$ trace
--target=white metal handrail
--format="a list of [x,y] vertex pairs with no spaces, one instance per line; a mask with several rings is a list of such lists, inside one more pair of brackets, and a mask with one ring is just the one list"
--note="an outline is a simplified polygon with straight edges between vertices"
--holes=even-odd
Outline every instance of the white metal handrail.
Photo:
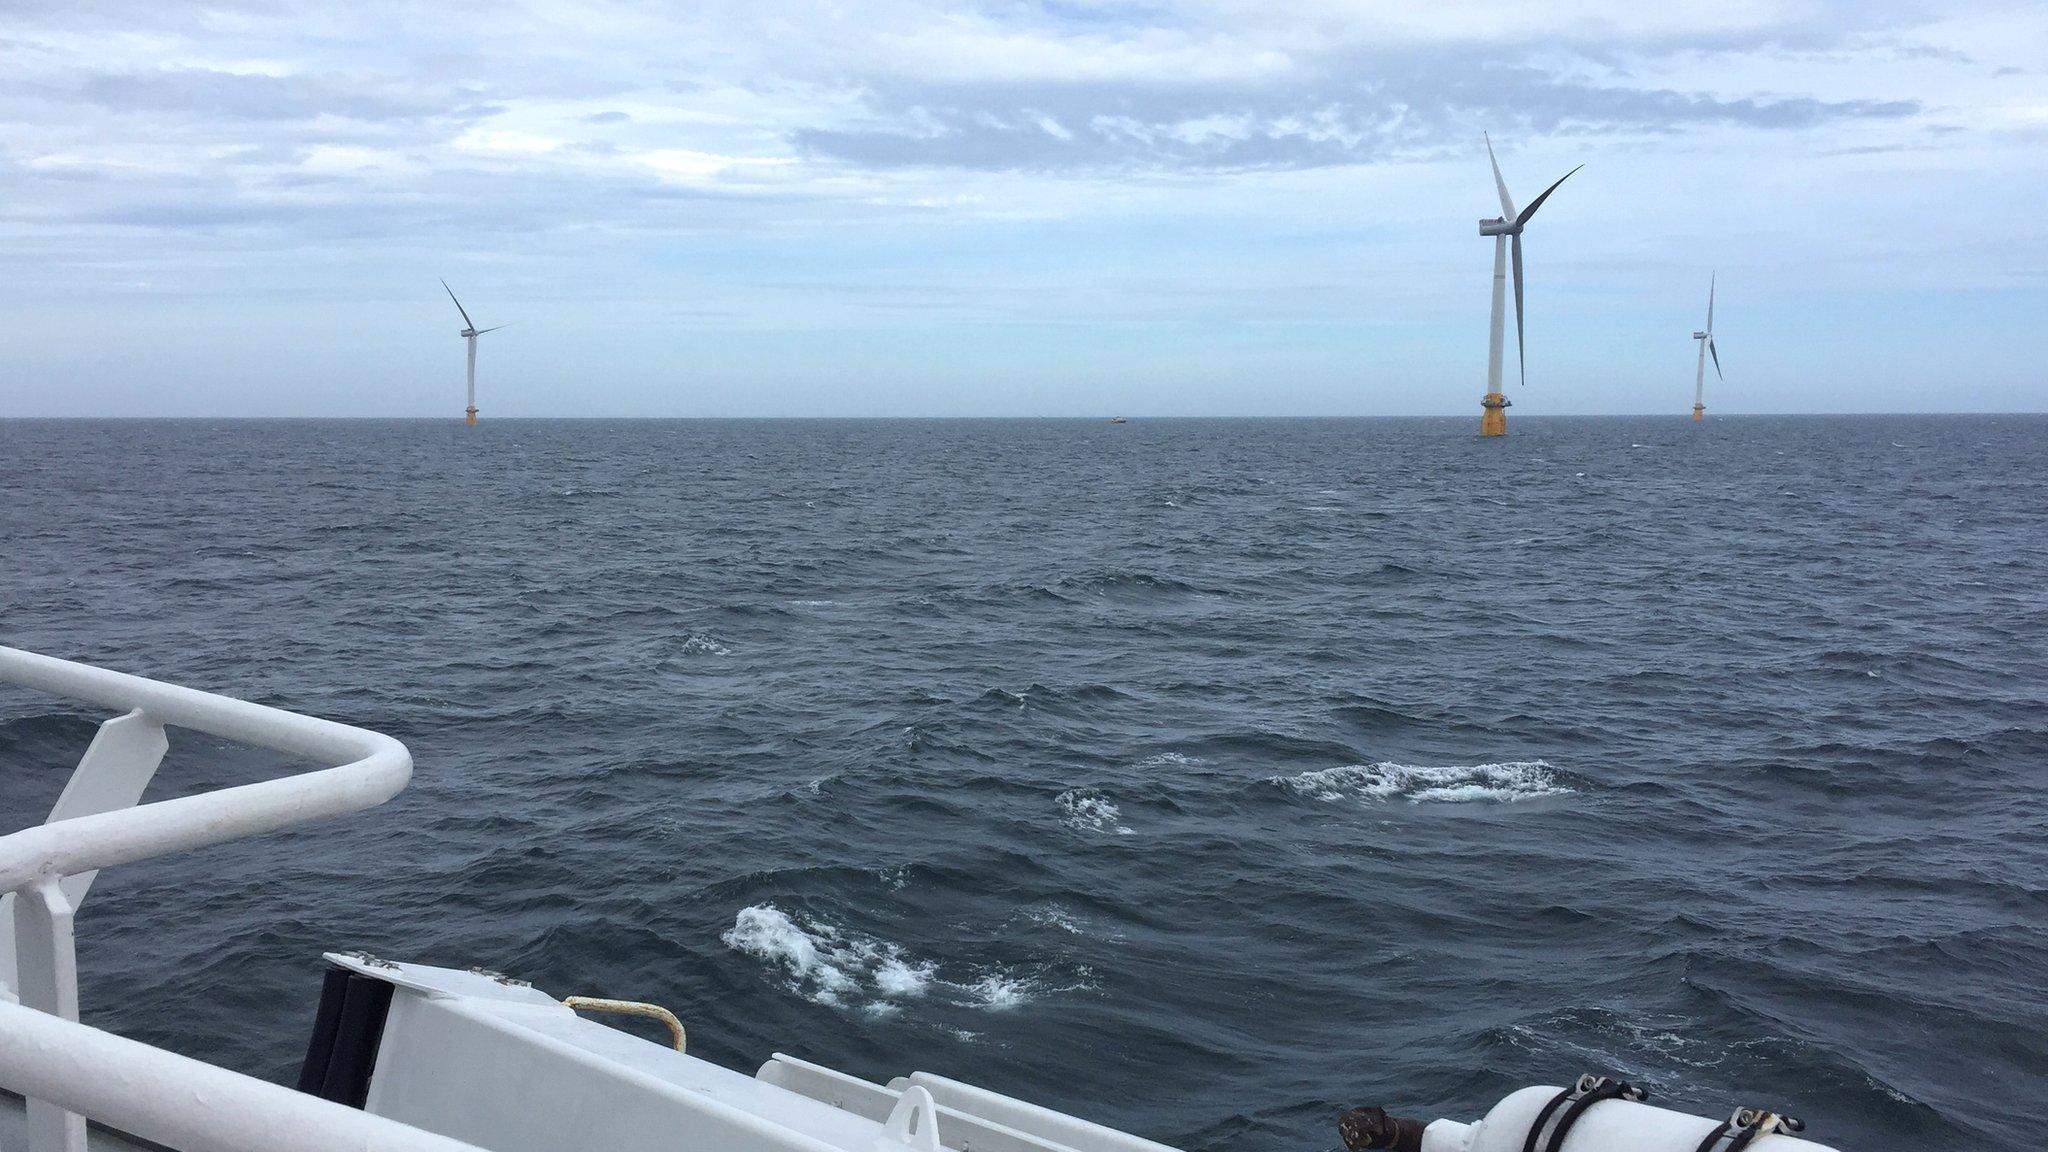
[[205,794],[57,820],[0,838],[0,892],[17,890],[41,875],[69,875],[275,830],[298,823],[372,807],[397,794],[409,780],[412,759],[402,743],[379,733],[183,687],[0,646],[0,681],[140,714],[153,726],[173,725],[333,765],[325,770],[229,788]]
[[187,1152],[364,1152],[480,1152],[475,1146],[21,1006],[0,1002],[0,1084],[91,1116],[120,1131]]
[[[0,681],[123,711],[102,724],[45,823],[0,837],[0,1003],[20,1002],[4,1019],[20,1022],[30,1010],[76,1024],[78,1011],[72,920],[99,869],[267,832],[380,804],[402,790],[410,778],[411,755],[399,741],[365,729],[0,646]],[[167,724],[326,764],[320,770],[143,805],[141,796],[168,748]],[[30,1087],[47,1081],[9,1074],[0,1083],[27,1095],[29,1138],[33,1152],[84,1152],[85,1130],[82,1117],[65,1109],[64,1099],[92,1097],[94,1085],[67,1081],[64,1093]],[[0,1027],[0,1070],[12,1069],[26,1033],[17,1027]],[[92,1080],[93,1067],[64,1059],[73,1079]],[[186,1092],[181,1097],[195,1107],[205,1097]],[[408,1147],[381,1143],[356,1147]]]

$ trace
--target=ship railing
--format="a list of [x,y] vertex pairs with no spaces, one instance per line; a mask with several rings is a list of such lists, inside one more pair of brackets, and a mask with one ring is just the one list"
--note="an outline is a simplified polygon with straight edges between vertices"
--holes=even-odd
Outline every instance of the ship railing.
[[[86,1152],[86,1118],[186,1152],[295,1148],[450,1152],[466,1145],[80,1024],[73,919],[99,870],[365,809],[395,796],[410,780],[411,755],[399,740],[361,728],[7,647],[0,647],[0,682],[67,698],[119,713],[101,724],[46,821],[0,837],[0,996],[0,1086],[25,1098],[29,1152]],[[319,770],[150,803],[140,801],[170,746],[166,728],[186,729],[324,765]]]

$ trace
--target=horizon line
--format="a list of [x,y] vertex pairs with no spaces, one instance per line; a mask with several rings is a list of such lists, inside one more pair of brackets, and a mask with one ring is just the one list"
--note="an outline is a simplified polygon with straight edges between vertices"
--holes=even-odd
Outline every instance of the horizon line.
[[[478,423],[560,421],[736,421],[805,420],[832,421],[1080,421],[1109,423],[1118,418],[1128,421],[1267,420],[1466,420],[1465,413],[1361,413],[1353,414],[1207,414],[1107,416],[1096,414],[973,415],[969,414],[861,415],[827,414],[685,415],[513,415],[482,418]],[[0,422],[65,421],[345,421],[349,420],[465,423],[460,415],[332,415],[218,414],[147,415],[131,414],[0,414]],[[2048,417],[2048,410],[1985,410],[1948,410],[1732,412],[1710,414],[1707,420],[1773,418],[2017,417]],[[1679,412],[1559,413],[1517,415],[1520,421],[1591,419],[1672,419],[1691,423],[1690,408]]]

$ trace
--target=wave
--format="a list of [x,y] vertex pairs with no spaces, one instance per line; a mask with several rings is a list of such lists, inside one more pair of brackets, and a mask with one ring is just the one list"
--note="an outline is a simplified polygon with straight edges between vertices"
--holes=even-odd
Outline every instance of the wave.
[[731,655],[731,649],[715,637],[692,633],[683,640],[678,649],[681,654],[690,655],[706,655],[723,657]]
[[1132,835],[1134,830],[1120,823],[1120,810],[1113,802],[1091,789],[1072,789],[1059,794],[1054,800],[1062,811],[1061,824],[1074,831],[1113,833],[1117,835]]
[[1309,771],[1290,776],[1269,777],[1267,782],[1278,785],[1297,795],[1326,803],[1352,799],[1368,802],[1407,801],[1411,803],[1512,802],[1573,793],[1573,789],[1563,785],[1547,761],[1533,760],[1458,766],[1417,766],[1385,761],[1369,765],[1354,765]]
[[973,967],[954,980],[943,975],[938,962],[913,955],[900,945],[815,918],[798,919],[769,903],[742,908],[721,938],[726,945],[784,970],[787,988],[817,1003],[883,1017],[898,1014],[909,1001],[928,1000],[952,1006],[1002,1011],[1014,1009],[1053,989],[1033,976],[1000,966]]

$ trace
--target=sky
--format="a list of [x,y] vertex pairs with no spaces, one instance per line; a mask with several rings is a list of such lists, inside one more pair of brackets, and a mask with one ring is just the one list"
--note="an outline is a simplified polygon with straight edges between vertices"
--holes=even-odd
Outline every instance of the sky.
[[1719,276],[1716,334],[1726,381],[1708,375],[1709,412],[2048,411],[2048,5],[2027,1],[1157,0],[411,4],[0,0],[0,416],[461,416],[464,352],[444,276],[481,326],[479,405],[485,416],[1473,415],[1484,387],[1492,247],[1476,223],[1498,213],[1482,132],[1519,203],[1582,163],[1527,228],[1527,382],[1507,370],[1515,415],[1686,412],[1710,274]]

